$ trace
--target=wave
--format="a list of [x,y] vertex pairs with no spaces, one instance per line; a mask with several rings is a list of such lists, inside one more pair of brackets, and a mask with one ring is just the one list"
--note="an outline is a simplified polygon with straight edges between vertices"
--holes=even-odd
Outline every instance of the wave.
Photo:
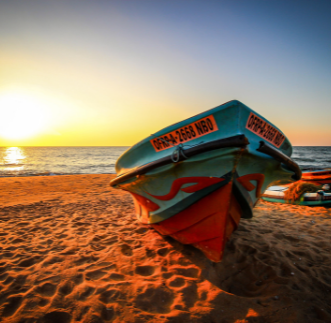
[[0,167],[18,167],[26,165],[22,163],[20,164],[16,163],[12,163],[10,164],[0,164]]
[[59,173],[49,172],[35,173],[31,173],[27,172],[25,173],[11,173],[1,174],[0,172],[0,178],[13,177],[29,177],[48,176],[56,176],[75,175],[94,175],[101,174],[105,175],[110,174],[108,175],[116,174],[115,172],[99,173],[75,173]]

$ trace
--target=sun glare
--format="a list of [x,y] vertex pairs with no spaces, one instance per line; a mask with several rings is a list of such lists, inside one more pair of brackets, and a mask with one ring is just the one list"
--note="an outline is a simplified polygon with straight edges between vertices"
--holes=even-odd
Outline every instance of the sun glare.
[[46,128],[48,119],[48,111],[47,107],[43,101],[32,95],[21,93],[5,93],[0,95],[0,137],[13,140],[29,138],[41,132]]

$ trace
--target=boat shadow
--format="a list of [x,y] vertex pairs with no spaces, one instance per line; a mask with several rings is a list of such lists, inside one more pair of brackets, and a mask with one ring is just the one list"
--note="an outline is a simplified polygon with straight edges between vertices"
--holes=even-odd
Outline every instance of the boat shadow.
[[[184,245],[170,237],[161,236],[182,256],[181,263],[190,266],[194,265],[199,268],[200,272],[195,281],[198,291],[201,285],[208,286],[208,292],[210,299],[210,316],[217,318],[212,322],[234,322],[238,320],[245,320],[245,322],[269,322],[280,321],[307,322],[307,316],[312,320],[322,317],[324,321],[331,321],[331,315],[324,311],[320,312],[318,305],[324,292],[323,282],[327,277],[322,268],[313,266],[313,259],[320,257],[324,249],[319,240],[315,242],[305,241],[300,237],[292,232],[296,226],[291,229],[286,226],[286,219],[275,217],[274,221],[264,219],[242,220],[226,245],[222,261],[218,263],[212,262],[199,250],[189,245]],[[302,300],[311,299],[311,308],[306,307]],[[311,278],[317,269],[321,279]],[[324,309],[329,308],[327,298],[323,303]],[[308,220],[307,225],[312,230],[311,224]],[[270,312],[278,313],[271,317]],[[314,248],[308,248],[313,242]],[[173,261],[171,265],[178,266]],[[171,266],[167,269],[171,272]],[[315,249],[320,251],[315,253]],[[280,308],[285,310],[279,311]]]

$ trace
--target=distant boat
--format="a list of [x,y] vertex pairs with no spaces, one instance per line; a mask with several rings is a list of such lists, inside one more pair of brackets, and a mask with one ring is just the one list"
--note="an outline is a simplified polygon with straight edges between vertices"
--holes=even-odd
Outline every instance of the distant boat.
[[264,118],[240,102],[234,100],[163,129],[134,145],[117,160],[116,167],[117,177],[110,182],[110,186],[130,192],[134,200],[138,219],[145,224],[149,224],[161,234],[170,236],[184,244],[190,244],[199,249],[212,261],[217,262],[222,259],[224,247],[232,232],[237,228],[240,218],[251,218],[253,207],[266,188],[273,182],[288,183],[300,179],[301,171],[297,164],[289,158],[292,152],[292,147],[289,141],[279,129]]
[[262,194],[262,199],[271,202],[285,203],[292,204],[310,206],[326,206],[331,205],[331,192],[330,188],[331,184],[331,168],[324,169],[308,169],[302,170],[302,176],[301,180],[291,185],[279,186],[274,186],[268,187],[266,191]]
[[312,169],[302,169],[302,176],[301,181],[303,181],[317,184],[330,184],[331,182],[331,168],[327,168],[323,169],[314,168]]

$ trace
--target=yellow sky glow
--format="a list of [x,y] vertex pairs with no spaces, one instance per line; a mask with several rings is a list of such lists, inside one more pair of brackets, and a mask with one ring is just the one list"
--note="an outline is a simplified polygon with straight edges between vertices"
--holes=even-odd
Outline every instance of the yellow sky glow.
[[1,112],[0,116],[3,122],[1,123],[0,132],[0,136],[6,139],[13,140],[29,138],[42,132],[48,125],[50,115],[45,102],[31,95],[21,92],[8,92],[0,94],[0,102]]
[[[253,10],[246,2],[224,4],[220,1],[208,6],[198,1],[188,8],[181,1],[151,2],[101,1],[83,2],[78,6],[69,1],[2,1],[0,15],[0,146],[129,146],[170,125],[234,99],[241,101],[281,129],[293,145],[331,145],[330,110],[330,59],[328,43],[320,40],[329,38],[329,29],[322,25],[328,23],[326,10],[313,6],[307,12],[307,18],[315,9],[315,20],[307,20],[303,14],[301,24],[291,18],[277,1],[278,17],[269,2]],[[279,21],[284,21],[280,29]]]

